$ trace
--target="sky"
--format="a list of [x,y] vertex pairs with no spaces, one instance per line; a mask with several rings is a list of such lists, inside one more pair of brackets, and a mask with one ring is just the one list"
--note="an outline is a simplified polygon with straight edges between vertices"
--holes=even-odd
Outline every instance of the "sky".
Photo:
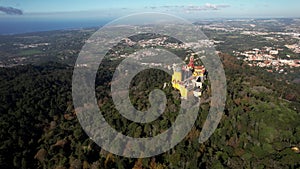
[[205,0],[126,0],[50,0],[0,0],[0,19],[15,18],[23,19],[27,18],[39,18],[43,19],[47,18],[58,19],[100,18],[115,18],[130,14],[142,12],[159,12],[173,14],[189,19],[214,18],[261,18],[284,17],[300,17],[300,0]]

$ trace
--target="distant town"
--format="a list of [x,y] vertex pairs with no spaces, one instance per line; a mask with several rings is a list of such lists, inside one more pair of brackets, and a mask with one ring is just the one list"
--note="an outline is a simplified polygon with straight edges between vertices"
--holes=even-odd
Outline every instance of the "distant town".
[[[186,51],[187,57],[196,54],[189,49],[192,47],[202,47],[200,46],[214,47],[218,53],[226,53],[232,55],[245,62],[252,67],[260,67],[269,72],[280,73],[286,74],[295,72],[294,68],[300,68],[300,19],[229,19],[228,20],[202,21],[193,23],[202,30],[209,40],[201,40],[196,43],[181,43],[178,41],[170,41],[169,37],[163,36],[156,36],[146,39],[133,39],[129,37],[122,40],[122,47],[109,54],[113,58],[122,58],[130,56],[137,58],[147,56],[152,54],[145,52],[141,54],[144,56],[135,56],[133,51],[144,48],[152,48],[158,46],[176,51]],[[38,35],[24,34],[7,36],[3,36],[0,41],[0,49],[1,53],[0,62],[0,67],[10,67],[18,65],[33,64],[48,61],[57,61],[70,64],[74,63],[82,46],[86,42],[91,42],[87,39],[98,29],[96,28],[76,30],[48,32],[48,33]],[[111,43],[111,39],[100,39],[104,42]],[[142,63],[145,64],[157,65],[157,63]],[[80,67],[84,67],[88,65],[74,65]],[[13,43],[8,43],[10,41]]]
[[[284,49],[274,49],[271,47],[264,47],[261,49],[255,48],[252,50],[241,52],[239,52],[233,51],[238,58],[238,59],[242,59],[242,58],[238,56],[244,56],[243,60],[246,62],[249,62],[248,66],[256,66],[260,67],[273,68],[271,69],[266,69],[270,72],[273,72],[273,70],[278,71],[276,72],[282,73],[284,72],[284,68],[285,66],[289,66],[290,68],[295,67],[300,67],[300,59],[286,59],[282,59],[277,55]],[[287,55],[288,58],[291,58],[289,57],[291,56]]]

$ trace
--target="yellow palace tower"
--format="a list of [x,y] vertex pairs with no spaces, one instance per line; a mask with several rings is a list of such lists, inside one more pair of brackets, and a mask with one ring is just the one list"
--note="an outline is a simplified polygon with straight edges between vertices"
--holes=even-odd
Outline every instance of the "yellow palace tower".
[[204,66],[194,66],[194,58],[195,57],[191,56],[190,61],[188,65],[183,67],[177,66],[174,67],[174,71],[172,77],[172,85],[175,89],[179,90],[182,98],[187,99],[189,95],[193,94],[196,98],[201,96],[202,83],[203,83],[206,70],[205,70]]

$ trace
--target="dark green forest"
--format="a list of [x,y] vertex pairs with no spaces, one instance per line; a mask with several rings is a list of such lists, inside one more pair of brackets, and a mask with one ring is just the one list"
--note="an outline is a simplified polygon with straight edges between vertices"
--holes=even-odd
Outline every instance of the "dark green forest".
[[[194,127],[182,142],[166,153],[154,157],[141,159],[128,158],[117,156],[103,150],[88,137],[82,129],[77,119],[72,102],[72,77],[73,67],[55,62],[50,62],[39,65],[27,65],[0,69],[0,101],[0,137],[1,141],[0,154],[0,168],[4,169],[37,168],[50,168],[59,169],[70,168],[74,169],[81,168],[126,169],[130,168],[139,169],[163,169],[172,168],[176,169],[221,168],[300,168],[300,151],[295,148],[300,147],[300,88],[299,84],[288,82],[283,75],[276,75],[257,68],[253,69],[230,55],[219,54],[224,65],[227,79],[227,99],[224,114],[218,127],[210,139],[202,144],[198,144],[198,138],[210,107],[209,101],[201,104],[198,117]],[[109,93],[110,82],[116,62],[111,61],[99,67],[96,83],[96,92],[99,106],[109,124],[119,131],[133,137],[147,137],[149,132],[157,135],[170,127],[176,118],[180,99],[179,93],[169,86],[164,89],[168,99],[168,105],[163,115],[152,123],[146,124],[135,123],[125,119],[115,109]],[[140,110],[146,110],[149,105],[148,96],[151,90],[162,87],[164,81],[168,81],[172,77],[158,70],[150,69],[140,73],[133,79],[130,94],[133,105]],[[203,97],[209,97],[210,91],[208,90]]]

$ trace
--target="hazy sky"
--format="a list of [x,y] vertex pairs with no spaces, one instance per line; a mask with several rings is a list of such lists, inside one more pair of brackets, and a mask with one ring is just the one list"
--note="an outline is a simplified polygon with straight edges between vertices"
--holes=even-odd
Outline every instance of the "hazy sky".
[[32,17],[75,18],[112,17],[117,17],[133,13],[142,12],[160,12],[174,14],[182,17],[198,19],[199,18],[217,18],[230,17],[234,18],[253,17],[300,17],[299,6],[300,8],[300,0],[205,0],[127,0],[106,0],[108,1],[100,0],[0,0],[0,14],[1,18],[10,17],[17,17],[21,18]]

